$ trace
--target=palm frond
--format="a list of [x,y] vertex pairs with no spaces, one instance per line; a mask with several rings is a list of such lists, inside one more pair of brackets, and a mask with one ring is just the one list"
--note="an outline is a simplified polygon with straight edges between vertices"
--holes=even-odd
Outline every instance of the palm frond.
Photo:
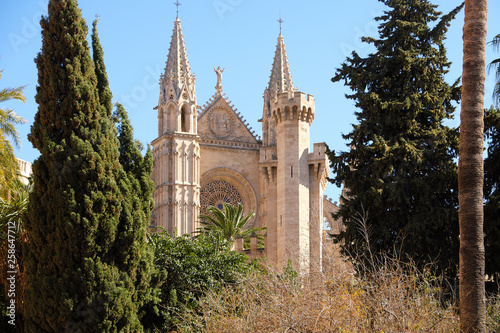
[[0,109],[0,138],[6,140],[10,138],[13,142],[16,147],[19,148],[21,147],[21,140],[17,131],[14,125],[17,124],[23,124],[27,122],[25,119],[17,115],[10,109]]
[[26,97],[24,96],[23,89],[26,87],[24,86],[20,87],[10,88],[5,88],[1,90],[0,91],[0,102],[8,101],[9,100],[13,99],[18,100],[24,102],[26,102]]
[[[9,138],[13,140],[15,146],[20,148],[21,141],[18,133],[14,126],[16,124],[23,124],[27,122],[25,119],[17,115],[12,109],[6,108],[0,108],[0,138],[5,139],[5,140]],[[0,90],[0,102],[8,101],[12,99],[19,100],[25,103],[26,99],[23,92],[24,87],[17,87],[15,88],[5,88]],[[3,73],[0,70],[0,79]]]
[[500,34],[498,34],[492,38],[494,39],[488,43],[492,45],[494,50],[497,51],[499,51],[500,49]]
[[232,205],[228,203],[224,203],[222,209],[212,206],[207,207],[207,213],[199,215],[201,227],[195,232],[198,234],[205,232],[209,232],[213,230],[217,230],[221,232],[222,237],[229,242],[233,242],[236,236],[244,232],[244,228],[250,219],[254,217],[255,214],[253,210],[249,215],[245,216],[244,217],[243,206],[240,202],[238,205]]
[[[17,178],[9,183],[8,188],[10,191],[11,196],[10,200],[0,198],[0,230],[4,231],[8,223],[14,223],[16,227],[16,235],[19,235],[23,229],[21,216],[27,208],[30,193],[32,189],[32,184],[25,185]],[[0,238],[4,239],[8,236],[4,233],[0,233]]]
[[9,141],[5,140],[0,137],[0,195],[4,195],[7,190],[8,184],[14,179],[16,179],[19,172],[19,164],[15,156],[14,151]]
[[[497,58],[492,61],[488,66],[488,71],[489,73],[491,69],[496,71],[495,75],[496,81],[497,81],[493,90],[493,98],[496,104],[500,106],[500,58]],[[491,42],[489,42],[493,47],[494,51],[499,51],[500,49],[500,34],[499,34],[495,36]]]
[[[13,99],[19,100],[23,102],[27,101],[26,100],[26,96],[25,98],[23,91],[25,87],[26,86],[20,86],[22,87],[9,88],[5,88],[1,90],[0,91],[0,102],[2,102]],[[0,73],[0,77],[1,79],[2,75],[3,70],[1,70]]]

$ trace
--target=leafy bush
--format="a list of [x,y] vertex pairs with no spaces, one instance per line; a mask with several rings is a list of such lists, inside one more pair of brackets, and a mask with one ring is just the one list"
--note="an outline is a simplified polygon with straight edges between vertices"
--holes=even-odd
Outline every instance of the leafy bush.
[[161,302],[157,305],[152,305],[148,310],[143,320],[145,328],[162,332],[174,330],[179,322],[191,322],[196,326],[192,329],[198,332],[202,323],[198,317],[202,313],[198,302],[208,291],[216,292],[225,287],[231,288],[240,278],[244,274],[248,272],[250,267],[247,263],[248,257],[230,250],[229,245],[216,231],[202,234],[195,238],[185,235],[178,237],[172,237],[164,230],[149,236],[149,244],[153,247],[154,255],[154,264],[164,279],[160,285],[161,295]]

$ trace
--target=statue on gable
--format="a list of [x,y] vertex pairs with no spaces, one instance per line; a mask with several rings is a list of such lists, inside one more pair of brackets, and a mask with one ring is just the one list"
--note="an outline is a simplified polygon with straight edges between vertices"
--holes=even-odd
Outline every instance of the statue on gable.
[[216,87],[215,87],[218,94],[221,94],[222,90],[221,79],[222,81],[222,73],[224,72],[225,68],[221,69],[219,65],[217,69],[214,66],[214,71],[216,72],[217,78],[217,83]]

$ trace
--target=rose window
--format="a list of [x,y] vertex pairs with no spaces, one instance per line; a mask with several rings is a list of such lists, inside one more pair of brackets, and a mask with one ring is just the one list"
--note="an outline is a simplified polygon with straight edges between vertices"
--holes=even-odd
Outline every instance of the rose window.
[[210,206],[213,206],[222,209],[224,203],[229,203],[233,205],[237,205],[243,201],[241,196],[234,186],[224,181],[217,180],[205,185],[201,190],[200,196],[201,202],[201,213],[206,213],[206,209]]

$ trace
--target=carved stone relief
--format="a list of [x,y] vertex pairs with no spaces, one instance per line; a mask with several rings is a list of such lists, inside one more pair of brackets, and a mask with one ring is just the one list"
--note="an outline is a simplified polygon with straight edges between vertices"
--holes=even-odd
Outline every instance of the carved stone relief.
[[225,110],[219,109],[213,109],[209,114],[207,120],[208,124],[208,128],[215,137],[221,139],[227,138],[232,132],[234,125],[233,119]]

